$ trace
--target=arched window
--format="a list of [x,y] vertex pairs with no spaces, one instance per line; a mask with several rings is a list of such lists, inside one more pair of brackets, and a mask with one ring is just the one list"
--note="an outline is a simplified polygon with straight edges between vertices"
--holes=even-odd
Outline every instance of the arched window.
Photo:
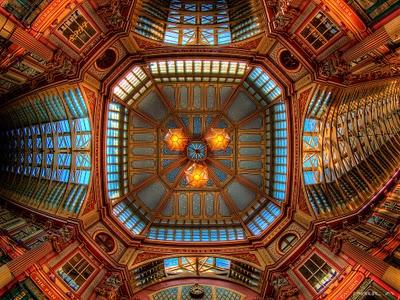
[[294,234],[288,234],[284,236],[283,236],[281,240],[280,239],[279,247],[280,251],[284,252],[285,253],[289,251],[294,245],[297,241],[298,239],[296,235]]

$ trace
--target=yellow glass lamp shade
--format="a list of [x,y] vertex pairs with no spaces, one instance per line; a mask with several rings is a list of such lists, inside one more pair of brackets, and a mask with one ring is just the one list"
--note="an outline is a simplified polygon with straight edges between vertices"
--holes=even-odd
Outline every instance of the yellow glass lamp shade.
[[226,149],[230,142],[230,138],[229,134],[224,130],[226,129],[217,129],[211,128],[211,129],[206,136],[205,139],[210,149],[214,151],[222,150]]
[[164,140],[166,143],[169,150],[174,151],[183,151],[185,148],[187,144],[188,140],[184,133],[183,129],[169,129],[166,135],[165,136]]
[[206,166],[199,164],[194,163],[185,171],[186,179],[188,183],[189,186],[195,188],[199,188],[203,187],[207,184],[208,180],[208,170]]

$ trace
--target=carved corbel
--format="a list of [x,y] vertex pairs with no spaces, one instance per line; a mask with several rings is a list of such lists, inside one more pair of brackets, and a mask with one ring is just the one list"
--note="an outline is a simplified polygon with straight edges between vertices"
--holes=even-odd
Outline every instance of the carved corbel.
[[118,291],[120,287],[122,284],[122,280],[119,274],[117,273],[107,272],[103,280],[95,289],[96,294],[104,299],[111,300],[115,300],[119,299],[118,296],[119,295]]
[[129,1],[125,0],[112,0],[107,4],[103,6],[102,6],[97,9],[97,13],[105,22],[107,26],[108,27],[113,30],[117,30],[122,28],[126,20],[126,19],[123,15],[123,9],[129,5]]

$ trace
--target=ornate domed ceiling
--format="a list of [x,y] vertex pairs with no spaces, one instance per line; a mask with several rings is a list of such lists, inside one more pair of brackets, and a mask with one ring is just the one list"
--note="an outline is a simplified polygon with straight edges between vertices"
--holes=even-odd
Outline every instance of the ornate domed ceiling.
[[[281,87],[260,67],[241,61],[197,60],[181,60],[153,61],[144,66],[133,66],[113,88],[114,94],[109,105],[107,143],[108,194],[114,209],[114,214],[132,233],[145,235],[148,239],[196,242],[244,240],[251,236],[260,234],[279,217],[286,194],[287,168],[287,126],[286,109]],[[202,167],[206,175],[204,185],[193,184],[189,174],[194,165]],[[212,139],[227,139],[224,147],[219,148]],[[171,147],[167,141],[175,139],[177,143],[176,147]],[[182,146],[178,142],[178,138],[182,139]]]
[[[265,298],[280,284],[272,279],[293,266],[293,281],[303,281],[298,261],[321,254],[326,250],[321,245],[309,247],[325,227],[353,221],[383,193],[400,164],[399,109],[400,41],[398,3],[394,1],[255,1],[223,0],[195,1],[165,0],[35,1],[34,8],[22,1],[0,1],[0,139],[0,190],[2,198],[46,219],[43,231],[54,222],[72,225],[79,238],[80,258],[93,259],[83,251],[95,253],[99,259],[95,272],[104,267],[124,277],[123,293],[131,296],[147,285],[166,279],[197,276],[216,276],[247,286]],[[333,277],[346,272],[332,267],[304,295],[316,296]],[[70,286],[74,292],[85,289],[75,282]],[[64,273],[57,280],[69,284]]]

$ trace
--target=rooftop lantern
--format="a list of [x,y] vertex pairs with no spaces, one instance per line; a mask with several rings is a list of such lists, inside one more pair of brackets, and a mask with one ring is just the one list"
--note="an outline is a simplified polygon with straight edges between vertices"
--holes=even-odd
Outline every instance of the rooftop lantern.
[[208,180],[208,170],[206,166],[201,164],[194,163],[185,171],[186,179],[187,181],[189,186],[195,188],[199,188],[203,187],[207,184]]
[[174,151],[183,151],[185,148],[188,142],[188,138],[186,137],[184,132],[182,128],[178,128],[180,129],[169,129],[164,139],[167,145],[169,150]]
[[230,141],[230,137],[229,135],[224,128],[216,128],[218,129],[211,128],[211,129],[207,134],[205,138],[206,141],[209,147],[212,151],[225,150],[226,150],[227,147]]

